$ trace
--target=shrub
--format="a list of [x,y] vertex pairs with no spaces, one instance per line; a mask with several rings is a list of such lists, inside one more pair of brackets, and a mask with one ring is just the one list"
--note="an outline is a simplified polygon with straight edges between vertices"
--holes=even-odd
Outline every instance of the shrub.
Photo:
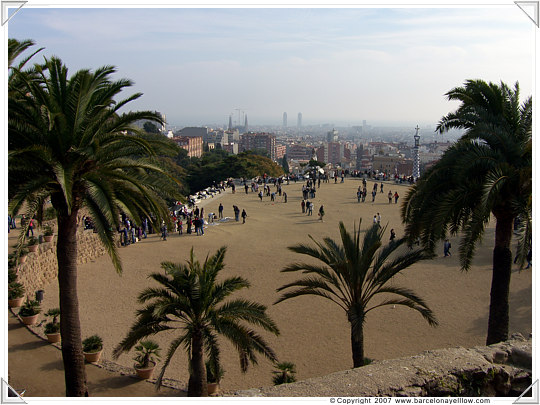
[[59,333],[60,331],[60,323],[50,322],[46,324],[44,330],[46,334],[50,334]]
[[11,300],[18,298],[20,298],[24,296],[25,290],[24,286],[20,283],[14,281],[9,283],[8,288],[8,299]]
[[83,346],[83,352],[90,353],[94,353],[99,351],[102,350],[103,346],[103,342],[101,338],[97,335],[93,335],[83,340],[82,344]]
[[45,314],[46,315],[44,316],[53,317],[52,322],[53,323],[58,323],[58,318],[60,315],[60,309],[58,308],[50,308]]
[[24,317],[26,317],[36,315],[40,313],[41,312],[41,308],[39,302],[35,300],[27,300],[23,305],[21,308],[19,312],[19,316]]
[[208,383],[219,383],[223,377],[225,373],[224,369],[221,366],[218,362],[210,361],[212,360],[207,360],[205,363],[206,368],[207,380]]
[[52,206],[47,208],[46,208],[43,213],[43,219],[44,221],[56,219],[56,211]]
[[53,231],[52,227],[49,225],[45,225],[43,228],[43,235],[46,236],[52,236],[54,234]]
[[18,279],[18,276],[15,270],[12,269],[14,268],[9,267],[8,270],[8,285],[9,285],[14,282]]
[[27,245],[30,246],[37,245],[38,243],[38,239],[35,237],[33,236],[28,238]]

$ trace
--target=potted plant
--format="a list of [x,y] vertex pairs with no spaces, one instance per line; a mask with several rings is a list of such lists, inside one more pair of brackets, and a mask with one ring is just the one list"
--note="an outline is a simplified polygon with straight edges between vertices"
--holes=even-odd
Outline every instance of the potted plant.
[[87,362],[92,363],[98,362],[102,352],[103,346],[103,342],[100,336],[96,335],[93,335],[82,341],[83,349],[83,353]]
[[44,316],[53,317],[52,321],[47,323],[45,326],[45,333],[49,342],[52,343],[57,343],[61,340],[60,329],[60,323],[58,322],[58,318],[60,314],[60,308],[51,308]]
[[219,390],[219,384],[224,374],[224,370],[221,366],[218,361],[207,360],[205,363],[206,368],[207,380],[207,389],[209,395],[216,394]]
[[12,283],[17,281],[18,277],[18,275],[14,268],[10,267],[8,267],[8,285]]
[[22,284],[15,281],[11,281],[8,285],[8,303],[9,307],[13,308],[21,306],[24,299],[25,288]]
[[138,377],[142,379],[147,379],[151,378],[153,372],[156,365],[157,361],[160,357],[160,350],[159,346],[155,341],[151,340],[144,340],[139,342],[135,349],[137,353],[135,357],[133,358],[136,362],[134,366],[136,372]]
[[28,238],[27,247],[29,252],[36,252],[38,249],[38,240],[36,237],[32,236],[33,237]]
[[54,236],[54,234],[51,226],[49,225],[45,225],[43,229],[43,234],[45,242],[50,242],[53,240]]
[[25,302],[19,311],[19,315],[22,321],[26,325],[33,325],[37,323],[37,319],[40,312],[41,312],[41,308],[39,302],[35,300],[26,300]]
[[21,248],[19,251],[18,257],[20,265],[26,261],[29,250],[26,248]]

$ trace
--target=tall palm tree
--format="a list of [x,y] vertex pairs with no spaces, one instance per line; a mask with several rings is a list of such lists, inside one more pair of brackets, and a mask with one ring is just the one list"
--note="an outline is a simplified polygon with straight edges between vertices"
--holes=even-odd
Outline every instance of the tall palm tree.
[[499,85],[478,80],[468,80],[463,87],[454,88],[446,94],[449,100],[455,100],[461,103],[457,110],[443,117],[436,128],[441,133],[453,128],[464,130],[463,136],[447,150],[438,163],[430,170],[409,190],[402,206],[402,217],[406,225],[406,233],[412,238],[420,237],[426,248],[433,253],[437,242],[446,238],[448,234],[461,235],[459,251],[462,270],[469,270],[474,255],[477,242],[481,239],[492,214],[496,221],[490,308],[487,338],[487,345],[508,339],[509,306],[508,302],[512,260],[510,247],[514,220],[520,216],[524,230],[519,244],[522,261],[530,247],[532,174],[532,100],[530,96],[520,104],[518,83],[513,89],[503,83]]
[[[281,272],[295,272],[300,271],[307,276],[278,288],[278,292],[287,290],[275,303],[304,295],[314,295],[329,299],[345,311],[351,327],[351,338],[353,367],[364,366],[364,341],[363,330],[367,314],[378,307],[389,305],[403,305],[418,311],[432,327],[438,324],[434,315],[425,302],[410,289],[386,284],[397,274],[426,257],[422,250],[399,252],[405,239],[399,239],[383,247],[381,240],[385,229],[376,224],[367,230],[361,242],[360,237],[361,231],[355,227],[352,236],[346,229],[342,221],[339,225],[341,244],[326,236],[321,243],[309,236],[316,246],[301,244],[289,247],[291,251],[318,259],[322,264],[293,263],[285,267]],[[372,299],[381,295],[390,295],[382,301],[373,304]]]
[[230,340],[239,353],[241,372],[246,372],[250,363],[257,364],[256,354],[260,353],[272,361],[276,361],[276,355],[261,336],[245,324],[253,324],[278,336],[280,330],[266,313],[266,306],[245,299],[224,300],[236,291],[249,287],[249,282],[241,277],[230,277],[221,282],[216,281],[219,273],[224,267],[225,247],[221,247],[213,256],[207,257],[202,265],[194,256],[192,248],[187,264],[177,264],[165,261],[161,265],[166,274],[153,273],[148,276],[161,285],[157,288],[151,286],[140,293],[138,301],[147,306],[137,311],[137,319],[124,339],[114,350],[115,359],[124,351],[129,351],[139,340],[165,330],[177,329],[179,334],[171,343],[157,381],[158,389],[169,364],[179,346],[183,346],[188,355],[190,376],[188,386],[188,396],[207,396],[207,387],[204,355],[220,370],[220,350],[217,338],[221,335]]
[[167,206],[158,193],[165,189],[175,194],[174,182],[154,161],[157,154],[175,152],[165,150],[165,144],[158,141],[147,142],[133,124],[138,120],[145,119],[162,122],[157,113],[146,111],[119,114],[119,109],[142,94],[136,94],[118,102],[113,99],[126,87],[132,85],[129,80],[112,81],[110,77],[116,70],[107,65],[94,71],[80,70],[68,78],[68,70],[59,58],[54,57],[34,66],[32,74],[20,70],[16,70],[17,79],[21,84],[16,97],[10,98],[8,106],[9,146],[8,152],[9,210],[14,215],[25,205],[29,217],[42,213],[44,204],[50,200],[55,210],[58,224],[57,251],[62,348],[67,396],[88,396],[82,348],[77,291],[77,242],[76,235],[79,211],[84,208],[91,215],[98,233],[117,271],[121,273],[121,264],[114,241],[119,216],[122,211],[136,221],[143,215],[159,220],[168,218]]

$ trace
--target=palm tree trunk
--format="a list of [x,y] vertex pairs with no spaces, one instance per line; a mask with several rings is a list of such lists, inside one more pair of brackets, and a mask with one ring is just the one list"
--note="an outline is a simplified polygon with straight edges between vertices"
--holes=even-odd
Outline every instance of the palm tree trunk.
[[511,274],[512,256],[510,245],[512,234],[513,217],[505,210],[500,210],[500,212],[494,212],[496,218],[495,241],[495,245],[493,253],[493,268],[490,298],[490,308],[488,326],[488,332],[486,343],[488,345],[504,341],[508,339],[509,320],[509,293]]
[[361,327],[356,329],[351,325],[351,341],[353,360],[353,367],[355,368],[360,367],[364,365],[364,343],[363,328]]
[[208,396],[206,376],[206,371],[203,359],[203,341],[201,331],[195,331],[192,338],[191,368],[188,386],[188,396],[195,397],[204,397]]
[[77,242],[76,238],[77,222],[77,211],[72,211],[70,215],[58,215],[58,224],[57,256],[58,264],[59,297],[61,316],[60,325],[62,354],[65,376],[66,396],[73,397],[88,396],[84,359],[83,355],[77,291]]

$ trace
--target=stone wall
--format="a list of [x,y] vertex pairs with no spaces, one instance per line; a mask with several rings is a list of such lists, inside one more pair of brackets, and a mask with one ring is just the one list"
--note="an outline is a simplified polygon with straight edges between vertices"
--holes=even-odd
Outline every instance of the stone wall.
[[516,333],[509,341],[489,346],[484,346],[467,349],[462,347],[427,351],[419,355],[398,359],[377,361],[367,366],[335,373],[321,377],[313,378],[299,382],[236,392],[235,396],[278,397],[368,397],[379,396],[398,397],[495,396],[500,397],[521,395],[532,383],[532,338],[527,339]]
[[[37,252],[33,253],[29,253],[25,262],[17,266],[18,277],[17,281],[24,285],[27,297],[33,299],[36,291],[42,289],[52,280],[57,278],[58,268],[56,254],[56,235],[52,242],[40,244]],[[91,230],[84,230],[81,226],[77,233],[77,246],[78,252],[77,263],[80,264],[89,262],[100,256],[106,254],[106,250],[99,239],[98,235]]]

